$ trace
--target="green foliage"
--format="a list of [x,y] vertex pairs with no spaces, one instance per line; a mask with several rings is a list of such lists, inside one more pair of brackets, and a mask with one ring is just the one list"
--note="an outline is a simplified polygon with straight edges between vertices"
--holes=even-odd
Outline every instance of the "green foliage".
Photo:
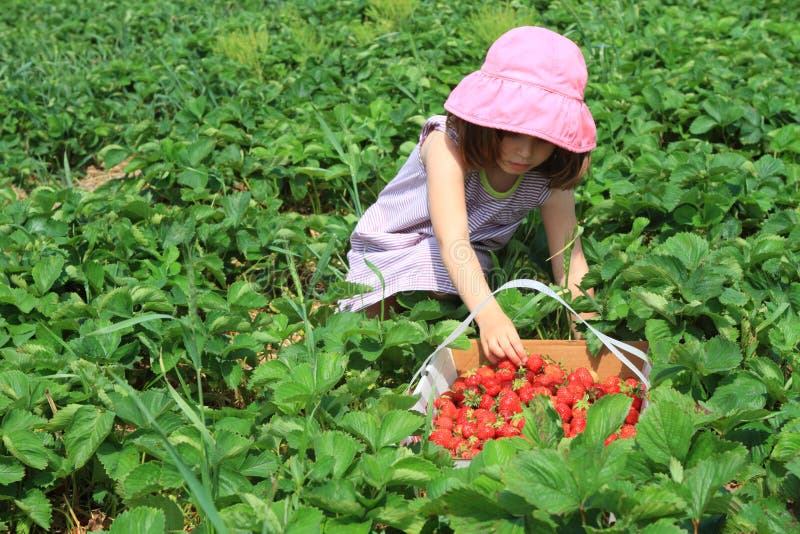
[[[307,1],[191,4],[184,2],[13,2],[0,15],[0,388],[0,529],[18,532],[68,531],[72,512],[102,508],[112,520],[109,532],[233,531],[588,532],[795,532],[800,484],[800,357],[800,191],[797,14],[774,2],[533,2]],[[334,312],[337,300],[360,290],[344,282],[349,235],[357,219],[411,152],[425,116],[443,112],[442,102],[462,76],[478,68],[488,45],[505,30],[520,24],[544,25],[572,37],[584,51],[590,75],[586,98],[599,127],[590,176],[576,190],[583,247],[592,266],[575,309],[599,313],[593,324],[616,338],[649,340],[653,385],[634,440],[601,441],[627,414],[627,397],[602,398],[589,411],[585,433],[565,440],[557,415],[545,401],[528,409],[524,437],[493,442],[463,470],[425,439],[427,418],[412,412],[406,386],[417,367],[467,313],[461,305],[401,294],[401,310],[381,319]],[[539,215],[532,213],[496,259],[491,284],[523,277],[549,280],[548,252]],[[571,337],[569,319],[554,301],[508,290],[498,297],[525,337]],[[125,176],[91,191],[82,184],[90,166],[120,167]],[[422,436],[422,444],[401,444],[411,434]]]

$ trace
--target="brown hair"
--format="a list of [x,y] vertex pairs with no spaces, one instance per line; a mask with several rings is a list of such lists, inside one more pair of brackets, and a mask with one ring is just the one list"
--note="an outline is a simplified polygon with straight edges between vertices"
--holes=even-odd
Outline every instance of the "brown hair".
[[[469,168],[480,169],[497,160],[500,152],[500,144],[505,132],[502,130],[480,126],[449,113],[447,113],[447,127],[455,133],[458,144],[457,149],[461,158]],[[552,157],[534,169],[551,179],[551,188],[571,189],[578,185],[582,180],[586,170],[589,153],[577,153],[555,146]]]

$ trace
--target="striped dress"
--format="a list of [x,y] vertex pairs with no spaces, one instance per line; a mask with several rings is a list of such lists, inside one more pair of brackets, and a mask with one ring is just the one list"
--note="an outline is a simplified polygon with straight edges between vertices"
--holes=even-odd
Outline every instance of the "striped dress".
[[[367,209],[351,234],[351,248],[347,255],[349,266],[347,281],[371,286],[373,290],[339,301],[339,310],[357,311],[401,291],[418,290],[458,294],[442,262],[430,217],[427,198],[427,175],[419,151],[427,136],[434,130],[442,131],[457,142],[453,131],[446,128],[446,116],[438,115],[428,119],[424,125],[417,145],[394,179],[389,182],[379,195],[375,203]],[[470,171],[465,178],[465,196],[470,241],[485,273],[492,267],[489,251],[497,251],[508,242],[526,214],[532,209],[541,206],[550,194],[549,179],[537,172],[529,171],[520,177],[509,191],[501,193],[493,190],[481,171]]]

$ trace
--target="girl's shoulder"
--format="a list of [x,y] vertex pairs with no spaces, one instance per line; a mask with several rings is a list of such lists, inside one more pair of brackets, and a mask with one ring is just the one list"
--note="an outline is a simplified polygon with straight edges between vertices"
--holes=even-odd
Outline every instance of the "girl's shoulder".
[[419,144],[422,145],[429,134],[435,131],[443,132],[455,142],[457,142],[455,131],[447,125],[447,119],[445,115],[433,115],[427,119],[423,125],[420,135]]

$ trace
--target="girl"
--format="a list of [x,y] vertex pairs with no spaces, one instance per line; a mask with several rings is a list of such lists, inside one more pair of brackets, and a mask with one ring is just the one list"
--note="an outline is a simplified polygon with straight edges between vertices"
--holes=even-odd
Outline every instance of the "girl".
[[[562,251],[570,246],[576,224],[574,190],[588,168],[590,151],[596,146],[595,123],[583,99],[588,73],[579,46],[561,35],[540,27],[520,27],[503,34],[490,48],[481,69],[466,76],[451,93],[444,105],[448,116],[434,116],[424,124],[419,143],[401,169],[359,221],[351,237],[348,281],[372,286],[373,290],[340,302],[340,309],[365,310],[372,315],[393,302],[395,293],[412,290],[458,295],[470,311],[492,293],[484,274],[492,266],[489,252],[498,250],[507,243],[529,209],[540,208],[556,284],[568,287],[574,297],[581,293],[578,287],[588,268],[579,240],[572,244],[568,273]],[[492,297],[476,317],[482,348],[491,362],[504,357],[519,365],[526,357],[515,326]]]

